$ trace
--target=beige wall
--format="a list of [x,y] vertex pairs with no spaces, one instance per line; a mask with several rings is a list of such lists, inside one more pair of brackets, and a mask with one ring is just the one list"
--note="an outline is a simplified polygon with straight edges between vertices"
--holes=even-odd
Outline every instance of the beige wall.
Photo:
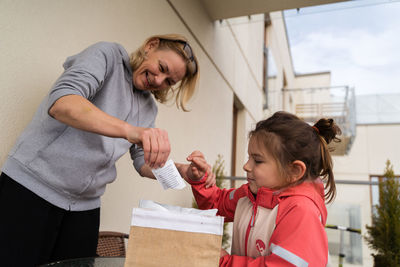
[[335,170],[337,175],[349,177],[348,180],[365,180],[365,175],[373,175],[382,174],[385,167],[386,160],[389,159],[394,165],[394,170],[396,174],[400,174],[400,155],[397,150],[400,145],[398,137],[400,133],[400,125],[393,124],[389,125],[381,124],[376,125],[358,125],[356,131],[356,138],[350,152],[347,156],[334,157],[335,161]]
[[[137,47],[147,37],[152,34],[176,32],[186,35],[190,41],[200,61],[201,77],[198,90],[190,104],[191,112],[185,113],[176,109],[174,105],[160,105],[157,126],[168,130],[172,147],[171,158],[179,162],[184,162],[187,155],[195,149],[200,149],[205,153],[210,163],[214,163],[218,154],[222,154],[226,163],[225,170],[230,170],[232,134],[232,111],[234,95],[243,103],[241,123],[245,128],[238,139],[239,158],[245,158],[244,154],[247,150],[246,132],[251,128],[255,121],[262,118],[262,93],[261,89],[262,75],[263,15],[253,16],[251,22],[247,17],[223,21],[211,21],[198,0],[173,0],[172,3],[188,25],[194,36],[188,30],[168,3],[163,0],[88,0],[84,1],[72,0],[42,0],[30,1],[16,0],[10,1],[0,0],[0,89],[0,124],[3,129],[0,133],[0,166],[4,163],[7,154],[17,138],[32,117],[41,100],[46,94],[62,71],[62,64],[67,56],[77,53],[89,45],[98,41],[114,41],[122,44],[129,52]],[[117,181],[109,185],[102,200],[101,221],[101,229],[128,232],[132,208],[137,206],[139,199],[149,199],[172,205],[191,206],[192,196],[189,188],[179,191],[164,191],[156,181],[142,178],[135,172],[128,153],[117,162]],[[239,167],[244,162],[238,162]]]

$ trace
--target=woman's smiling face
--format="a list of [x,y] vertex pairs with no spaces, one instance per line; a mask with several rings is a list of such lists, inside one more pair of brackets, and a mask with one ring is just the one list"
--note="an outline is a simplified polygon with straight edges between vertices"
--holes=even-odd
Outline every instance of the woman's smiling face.
[[133,83],[136,89],[154,91],[167,89],[183,79],[186,73],[186,64],[183,58],[174,51],[165,49],[158,49],[158,43],[149,43],[145,48],[146,54],[146,58],[138,68],[133,72]]

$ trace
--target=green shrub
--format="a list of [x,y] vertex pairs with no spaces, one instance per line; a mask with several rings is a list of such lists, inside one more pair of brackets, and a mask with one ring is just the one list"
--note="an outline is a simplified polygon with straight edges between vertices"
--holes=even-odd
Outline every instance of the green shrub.
[[380,267],[381,266],[400,266],[400,183],[395,177],[393,167],[388,159],[386,166],[383,181],[379,183],[379,203],[376,207],[376,212],[373,213],[372,218],[372,225],[370,226],[366,225],[367,233],[365,237],[369,247],[377,253],[372,253],[374,260],[374,266]]

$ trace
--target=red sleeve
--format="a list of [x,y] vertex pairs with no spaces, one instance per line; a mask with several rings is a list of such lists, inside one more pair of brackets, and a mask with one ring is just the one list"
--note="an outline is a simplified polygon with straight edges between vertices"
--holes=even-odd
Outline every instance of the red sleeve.
[[205,188],[205,183],[205,177],[199,181],[195,182],[194,181],[190,182],[195,199],[200,209],[219,209],[217,214],[226,218],[225,221],[229,222],[233,221],[235,211],[237,202],[241,197],[246,196],[246,192],[244,186],[237,189],[221,189],[216,186]]
[[220,266],[227,267],[237,267],[241,266],[256,267],[266,266],[271,267],[302,266],[317,267],[326,266],[328,258],[328,246],[326,234],[324,227],[319,218],[320,212],[310,199],[293,197],[293,201],[289,203],[281,203],[279,209],[276,223],[276,227],[271,237],[269,247],[270,245],[271,254],[267,256],[254,259],[250,257],[232,255],[228,255],[220,258]]

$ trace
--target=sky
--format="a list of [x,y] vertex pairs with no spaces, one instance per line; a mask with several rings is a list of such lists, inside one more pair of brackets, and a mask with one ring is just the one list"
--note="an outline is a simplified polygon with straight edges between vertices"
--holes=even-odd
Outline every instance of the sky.
[[285,18],[293,63],[296,74],[331,71],[331,86],[346,86],[355,87],[355,95],[385,94],[400,93],[400,0],[358,0],[334,4],[285,11]]

